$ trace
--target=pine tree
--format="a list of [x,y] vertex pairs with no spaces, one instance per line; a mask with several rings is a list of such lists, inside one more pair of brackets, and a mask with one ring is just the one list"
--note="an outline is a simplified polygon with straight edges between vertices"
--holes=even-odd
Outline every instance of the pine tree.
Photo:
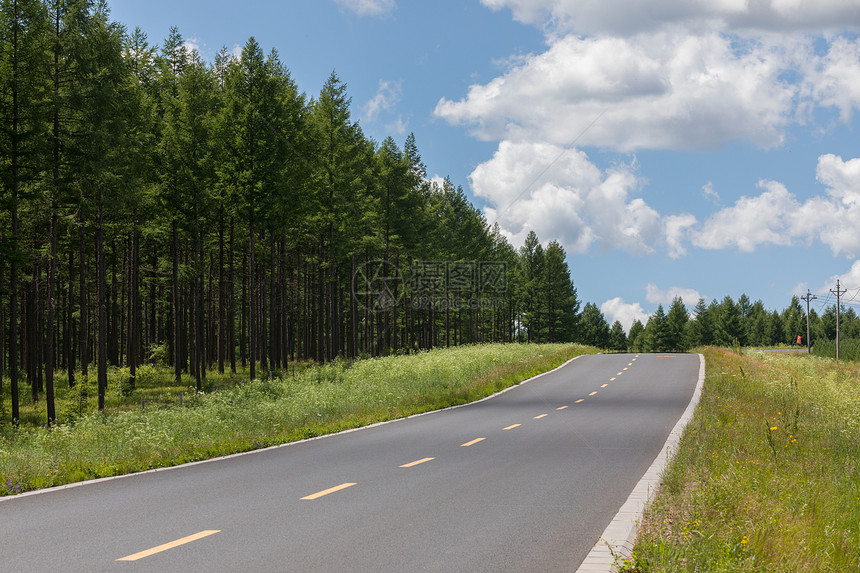
[[548,335],[547,342],[573,341],[579,328],[578,321],[579,302],[576,291],[570,276],[570,272],[565,259],[566,254],[562,246],[556,241],[552,241],[548,245],[544,255],[543,276],[542,282],[546,290],[544,298],[546,305],[545,313]]
[[667,334],[666,343],[667,350],[678,351],[682,352],[687,350],[685,338],[686,325],[689,318],[685,305],[680,297],[676,297],[673,302],[666,317]]
[[618,352],[626,352],[628,348],[628,338],[624,331],[623,326],[617,319],[611,327],[609,339],[609,349]]
[[740,308],[730,296],[726,296],[719,306],[717,325],[715,342],[722,346],[731,347],[738,343],[742,346],[746,345],[745,333],[743,327]]
[[631,326],[627,337],[629,352],[639,352],[644,351],[645,327],[640,320],[635,320]]
[[584,344],[604,349],[609,347],[610,339],[610,328],[604,316],[595,303],[587,303],[583,310],[581,318],[581,336],[580,341]]

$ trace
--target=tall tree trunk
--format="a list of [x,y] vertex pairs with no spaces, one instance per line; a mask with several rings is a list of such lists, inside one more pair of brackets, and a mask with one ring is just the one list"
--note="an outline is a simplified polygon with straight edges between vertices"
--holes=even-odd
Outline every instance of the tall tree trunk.
[[196,304],[195,315],[195,334],[196,350],[195,354],[196,368],[196,387],[198,392],[202,391],[202,382],[205,377],[205,366],[206,344],[204,332],[205,313],[204,296],[204,274],[203,251],[203,238],[202,223],[197,222],[198,235],[196,249],[196,257],[197,273],[195,300]]
[[105,404],[105,397],[107,386],[107,333],[106,298],[106,266],[104,244],[103,199],[103,189],[99,185],[98,196],[97,235],[96,247],[97,251],[97,264],[98,320],[98,347],[97,370],[98,398],[98,410],[103,411]]
[[[248,264],[248,293],[250,298],[249,303],[249,332],[250,336],[248,353],[250,364],[250,370],[249,374],[252,381],[256,378],[257,343],[256,320],[256,284],[255,277],[256,273],[255,262],[255,231],[253,218],[252,214],[250,225],[250,234]],[[253,198],[250,204],[251,213],[253,213],[254,207]]]
[[136,217],[135,216],[133,224],[131,246],[128,301],[127,360],[129,371],[129,386],[133,391],[136,386],[136,373],[139,356],[139,330],[140,332],[138,303],[139,297],[139,240]]
[[89,356],[89,349],[88,344],[89,334],[88,297],[86,275],[86,242],[85,221],[83,211],[83,203],[79,208],[78,241],[79,239],[79,277],[80,285],[79,289],[80,305],[80,331],[79,336],[80,344],[79,348],[80,352],[81,374],[85,385],[88,378]]
[[234,255],[234,220],[231,215],[229,234],[228,280],[228,289],[227,298],[228,312],[227,316],[228,322],[228,334],[227,338],[228,344],[227,350],[230,361],[231,372],[236,374],[236,357],[235,308]]
[[68,383],[70,388],[75,386],[75,370],[76,366],[75,353],[75,346],[74,342],[76,333],[74,315],[74,295],[73,290],[75,266],[74,265],[74,252],[70,245],[68,253],[69,259],[69,275],[67,301],[67,318],[68,324],[67,328],[68,332],[65,342],[67,361]]
[[225,357],[226,343],[228,339],[226,324],[226,291],[224,265],[224,236],[225,226],[223,205],[219,207],[219,228],[218,241],[219,245],[218,266],[218,314],[217,337],[217,349],[218,373],[223,374],[225,370]]
[[175,214],[172,220],[172,304],[173,328],[173,349],[174,371],[174,379],[176,386],[181,385],[182,361],[182,347],[181,343],[182,323],[183,323],[180,312],[179,271],[179,249],[178,222]]
[[48,267],[47,304],[47,323],[45,357],[45,380],[47,415],[47,424],[53,424],[56,419],[54,388],[55,336],[55,316],[56,312],[55,295],[56,266],[57,252],[57,232],[58,221],[56,200],[53,201],[50,228],[50,251]]
[[11,238],[10,288],[9,311],[9,362],[12,420],[13,424],[17,426],[20,420],[19,407],[18,364],[18,301],[17,297],[18,291],[18,225],[17,202],[17,168],[16,159],[17,155],[13,150],[12,159],[13,182],[11,197]]

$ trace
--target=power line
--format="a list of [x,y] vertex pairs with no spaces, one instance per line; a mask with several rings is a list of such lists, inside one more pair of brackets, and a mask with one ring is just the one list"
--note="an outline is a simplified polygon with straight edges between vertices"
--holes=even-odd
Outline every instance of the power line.
[[811,291],[808,289],[806,297],[801,297],[801,300],[804,300],[807,304],[807,311],[806,315],[807,323],[807,346],[808,354],[811,354],[811,343],[810,336],[811,332],[810,325],[810,302],[817,299],[816,295],[812,295]]
[[839,361],[840,355],[840,299],[842,294],[847,293],[847,290],[841,290],[839,280],[837,280],[836,290],[830,289],[830,292],[836,294],[836,360]]

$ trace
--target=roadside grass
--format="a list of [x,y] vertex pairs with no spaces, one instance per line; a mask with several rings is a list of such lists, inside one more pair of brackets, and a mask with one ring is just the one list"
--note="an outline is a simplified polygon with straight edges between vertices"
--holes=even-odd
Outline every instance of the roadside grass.
[[807,355],[752,353],[740,355],[728,349],[705,349],[706,377],[701,401],[652,504],[646,510],[631,559],[622,570],[629,572],[809,572],[860,571],[860,366]]
[[[227,383],[211,394],[196,393],[186,388],[182,406],[177,402],[178,388],[157,385],[156,378],[172,377],[160,371],[153,375],[152,388],[140,383],[134,394],[133,407],[124,408],[121,397],[115,397],[115,406],[110,413],[67,415],[68,422],[49,427],[4,427],[0,433],[0,496],[101,477],[113,476],[220,456],[308,438],[480,399],[561,364],[572,357],[595,351],[584,346],[565,344],[489,344],[434,350],[414,355],[369,359],[351,363],[339,361],[323,366],[308,365],[284,377],[231,385]],[[139,397],[148,391],[152,404],[142,410]],[[65,409],[74,409],[76,397],[63,401]]]

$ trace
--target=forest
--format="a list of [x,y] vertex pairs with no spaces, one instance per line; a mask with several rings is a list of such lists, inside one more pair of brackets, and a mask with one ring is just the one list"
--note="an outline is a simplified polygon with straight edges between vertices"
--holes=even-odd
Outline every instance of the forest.
[[[17,423],[23,387],[31,404],[45,399],[48,424],[56,420],[54,401],[56,372],[70,386],[96,379],[98,407],[103,408],[109,366],[128,368],[128,387],[134,391],[137,367],[143,363],[169,368],[177,384],[187,377],[201,391],[209,371],[246,373],[249,380],[285,372],[291,362],[380,356],[479,342],[579,342],[618,351],[684,350],[705,344],[770,344],[794,342],[806,315],[797,298],[780,314],[746,298],[700,303],[690,312],[679,299],[626,333],[619,321],[610,326],[594,302],[581,307],[562,245],[553,240],[544,246],[533,231],[518,249],[470,203],[461,186],[429,178],[413,134],[400,145],[392,138],[373,141],[352,118],[347,87],[333,71],[316,96],[302,93],[276,51],[265,51],[252,36],[236,57],[223,48],[210,63],[188,47],[175,27],[158,46],[141,31],[111,20],[108,3],[89,0],[3,0],[0,15],[0,343],[0,400],[10,399],[12,423]],[[830,323],[816,316],[822,337]]]
[[108,366],[128,367],[130,389],[134,388],[137,365],[147,362],[170,367],[177,382],[189,375],[200,391],[208,370],[247,372],[250,380],[286,370],[289,361],[384,355],[467,343],[521,340],[544,342],[572,340],[579,306],[563,249],[556,241],[543,246],[533,233],[519,251],[468,200],[461,186],[429,180],[413,135],[400,146],[391,138],[373,142],[351,117],[347,88],[334,71],[315,98],[301,92],[275,50],[267,52],[251,37],[237,58],[223,49],[210,64],[188,48],[175,28],[159,46],[150,44],[145,34],[111,20],[107,3],[84,0],[3,0],[0,15],[0,110],[2,114],[0,218],[0,396],[10,396],[12,422],[18,421],[22,385],[29,387],[31,401],[46,400],[48,423],[54,421],[54,374],[61,371],[70,386],[96,377],[99,409],[103,408]]

